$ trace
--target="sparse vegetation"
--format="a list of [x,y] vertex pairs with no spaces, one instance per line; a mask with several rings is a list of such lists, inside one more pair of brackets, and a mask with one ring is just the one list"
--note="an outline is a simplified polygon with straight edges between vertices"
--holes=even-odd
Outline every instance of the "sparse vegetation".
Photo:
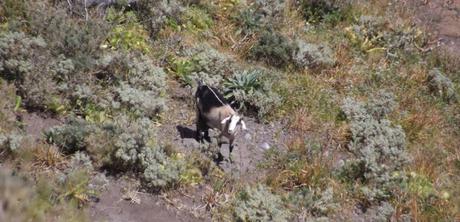
[[[87,5],[80,1],[37,0],[32,2],[4,0],[0,9],[0,221],[90,221],[88,203],[97,200],[99,194],[117,178],[133,183],[136,191],[129,198],[133,203],[142,204],[136,192],[149,192],[179,211],[189,211],[196,216],[215,221],[344,221],[351,220],[374,221],[455,221],[459,216],[460,145],[459,60],[435,47],[431,35],[407,17],[411,13],[399,1],[271,0],[254,0],[184,1],[180,0],[94,1]],[[218,148],[218,132],[210,131],[210,142],[194,142],[192,129],[178,130],[182,126],[192,126],[194,106],[192,96],[197,79],[217,88],[243,116],[250,130],[236,136],[235,163],[219,162],[227,154]],[[188,197],[195,206],[187,208],[176,195]]]

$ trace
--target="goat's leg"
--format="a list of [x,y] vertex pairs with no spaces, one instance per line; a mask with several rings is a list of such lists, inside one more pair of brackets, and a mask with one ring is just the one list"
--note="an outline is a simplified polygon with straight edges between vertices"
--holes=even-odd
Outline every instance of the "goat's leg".
[[232,157],[232,153],[234,146],[233,141],[234,143],[234,137],[230,137],[229,140],[229,158],[228,156],[230,163],[233,163]]
[[197,115],[196,132],[196,139],[200,142],[204,141],[202,140],[204,139],[209,140],[209,131],[208,133],[209,128],[206,123],[202,116],[199,114]]

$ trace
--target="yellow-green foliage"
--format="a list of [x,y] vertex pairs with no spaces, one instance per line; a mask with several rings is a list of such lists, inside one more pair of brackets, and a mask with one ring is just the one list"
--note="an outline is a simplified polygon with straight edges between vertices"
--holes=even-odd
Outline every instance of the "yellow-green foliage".
[[200,8],[196,7],[190,7],[185,11],[183,16],[184,24],[187,30],[193,33],[199,33],[207,30],[213,25],[213,21],[209,14],[207,14],[207,12]]
[[[115,26],[113,28],[110,32],[109,36],[107,40],[109,45],[111,49],[138,50],[144,53],[149,53],[151,50],[149,44],[149,37],[148,32],[144,29],[143,25],[139,22],[136,14],[132,11],[118,11],[114,8],[110,8],[107,13],[107,20]],[[104,48],[107,46],[103,45],[101,46]]]

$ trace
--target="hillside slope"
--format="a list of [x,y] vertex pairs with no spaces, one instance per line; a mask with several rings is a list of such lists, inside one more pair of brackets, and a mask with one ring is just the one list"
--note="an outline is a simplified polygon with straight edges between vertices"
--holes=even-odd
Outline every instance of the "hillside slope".
[[[0,221],[315,221],[319,220],[342,221],[460,221],[460,62],[458,55],[460,30],[456,27],[459,7],[456,1],[414,1],[254,0],[84,1],[4,0],[0,7],[0,163]],[[230,163],[227,143],[219,149],[216,138],[218,132],[211,131],[211,143],[195,141],[195,106],[193,96],[198,79],[219,89],[244,118],[249,130],[238,134]],[[217,158],[220,151],[224,157],[223,161]]]

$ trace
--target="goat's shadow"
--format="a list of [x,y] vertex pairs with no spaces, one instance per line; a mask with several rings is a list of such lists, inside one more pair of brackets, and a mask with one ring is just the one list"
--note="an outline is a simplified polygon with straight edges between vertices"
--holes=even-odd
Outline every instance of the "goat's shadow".
[[[194,139],[195,141],[200,142],[197,138],[197,134],[196,130],[180,125],[179,125],[175,127],[179,133],[181,138],[184,139]],[[219,166],[219,162],[220,164],[223,160],[224,162],[224,156],[223,156],[220,151],[217,155],[217,157],[212,160]],[[211,140],[208,135],[208,137],[204,138],[207,142],[210,142]]]
[[196,130],[194,130],[190,128],[180,125],[176,126],[176,128],[179,133],[181,138],[184,139],[188,138],[189,139],[197,139],[196,136]]

